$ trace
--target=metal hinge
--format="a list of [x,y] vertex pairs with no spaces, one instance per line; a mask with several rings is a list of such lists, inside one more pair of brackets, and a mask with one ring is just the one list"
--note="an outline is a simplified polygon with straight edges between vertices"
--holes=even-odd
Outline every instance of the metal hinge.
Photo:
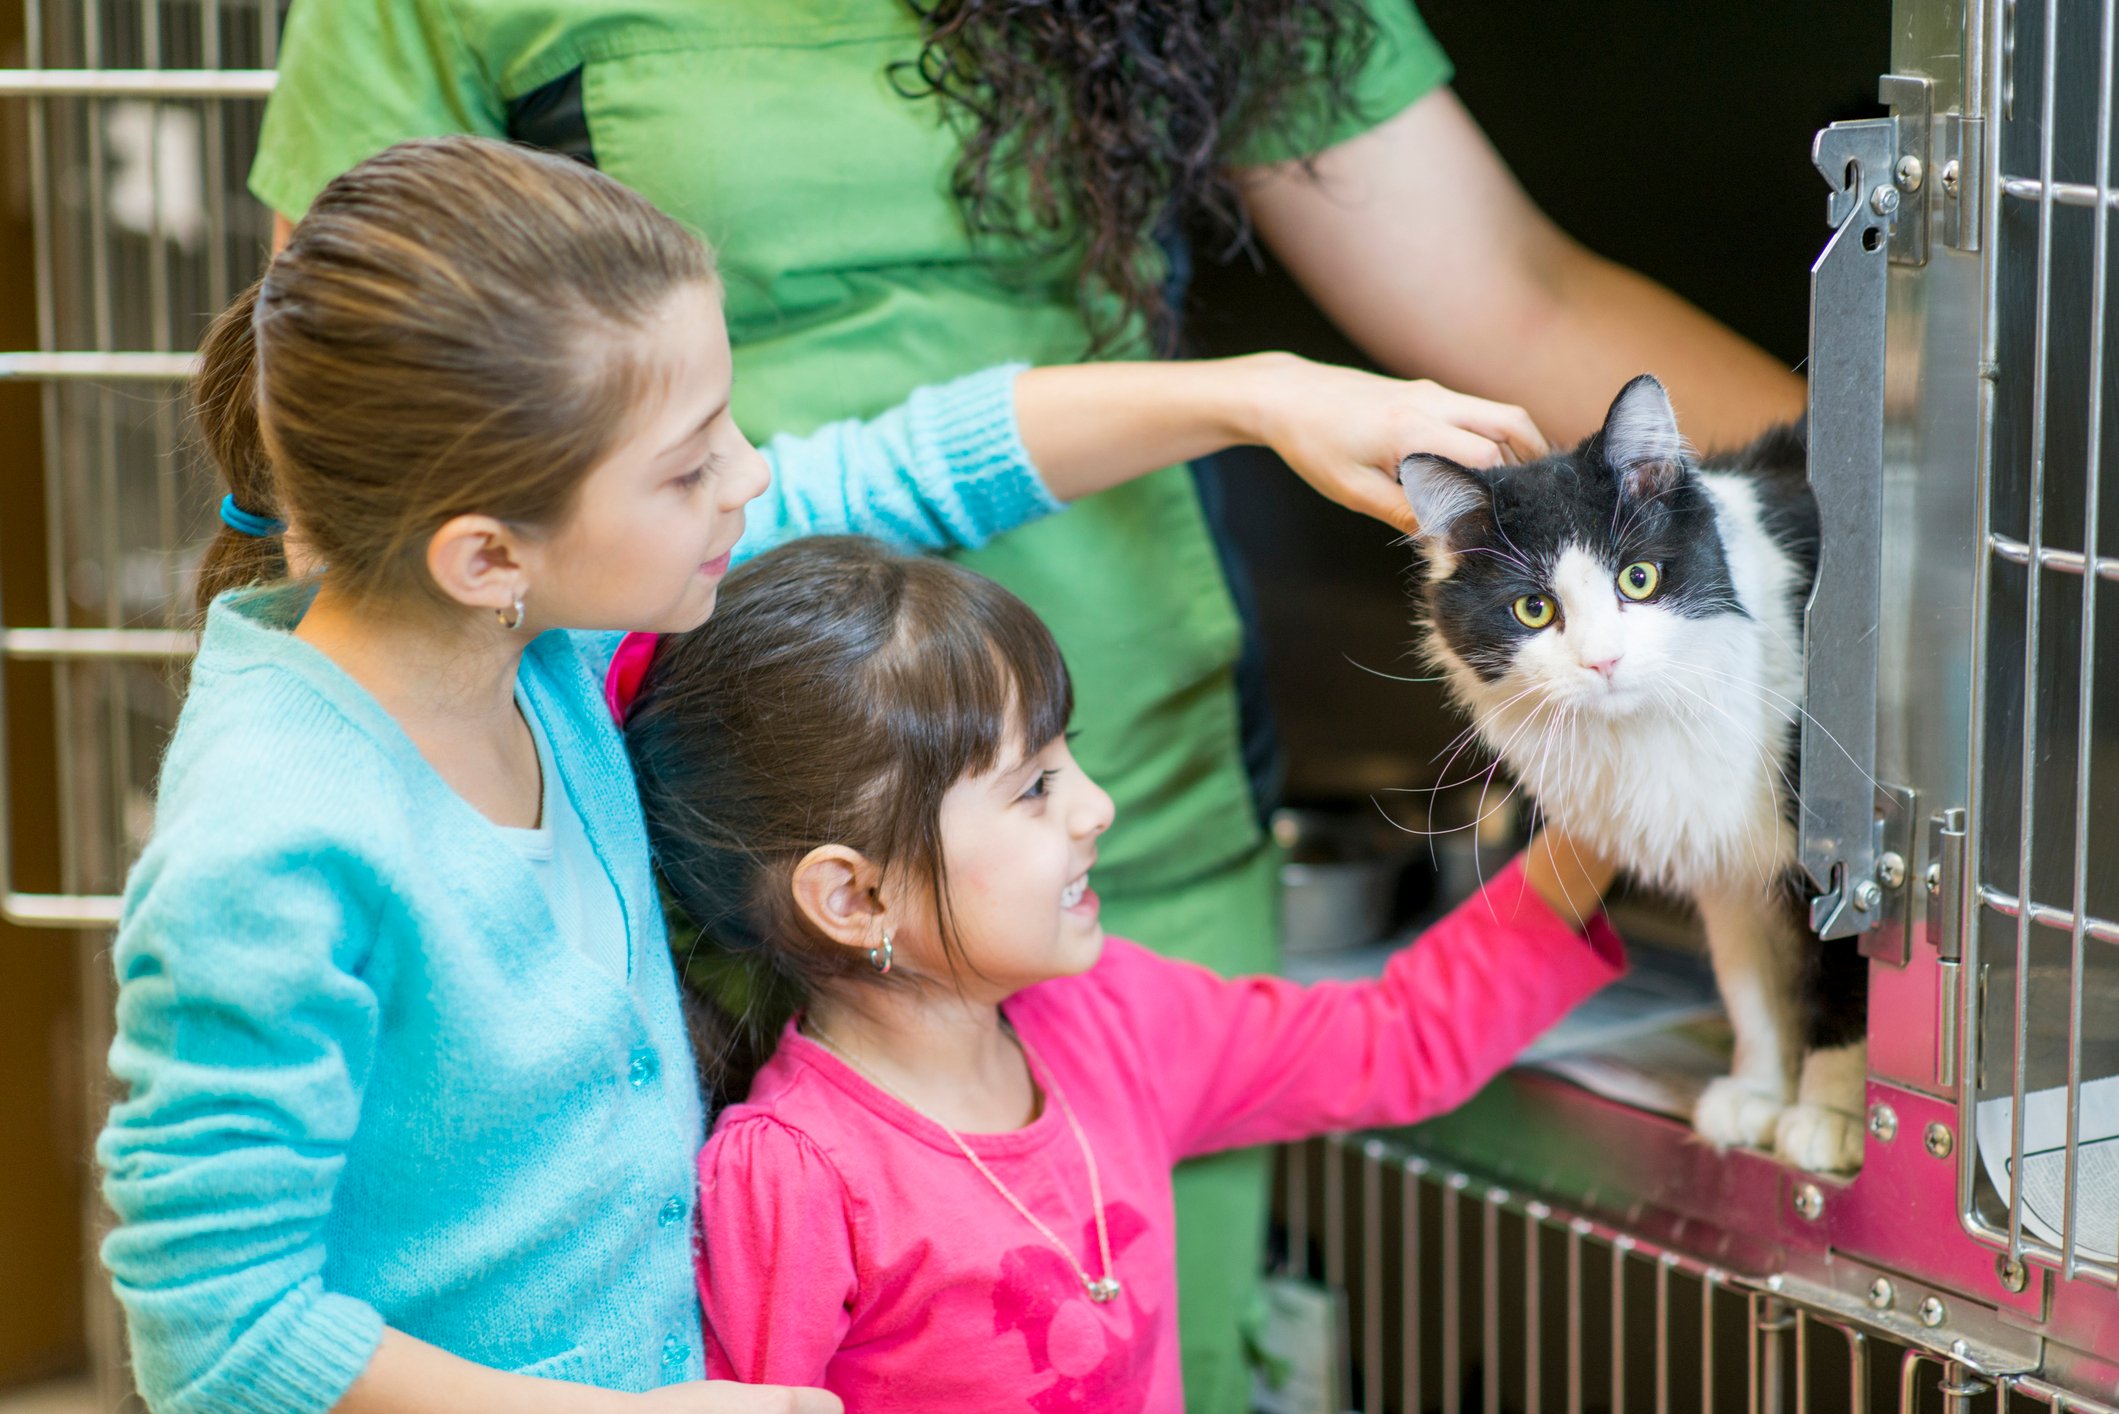
[[1951,249],[1975,253],[1980,247],[1981,194],[1980,173],[1981,120],[1957,112],[1933,113],[1934,82],[1924,77],[1887,74],[1880,79],[1879,99],[1893,110],[1894,154],[1888,170],[1889,186],[1872,186],[1869,200],[1892,206],[1889,258],[1894,265],[1917,267],[1927,264],[1932,230]]

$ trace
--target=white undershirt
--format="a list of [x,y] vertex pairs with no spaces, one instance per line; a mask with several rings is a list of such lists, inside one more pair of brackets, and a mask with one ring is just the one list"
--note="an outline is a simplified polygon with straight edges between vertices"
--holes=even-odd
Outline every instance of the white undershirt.
[[614,884],[591,843],[582,818],[558,774],[545,731],[529,704],[518,695],[518,705],[534,736],[541,778],[542,820],[537,828],[499,827],[502,834],[537,873],[560,933],[592,963],[622,980],[629,975],[629,943],[623,907]]

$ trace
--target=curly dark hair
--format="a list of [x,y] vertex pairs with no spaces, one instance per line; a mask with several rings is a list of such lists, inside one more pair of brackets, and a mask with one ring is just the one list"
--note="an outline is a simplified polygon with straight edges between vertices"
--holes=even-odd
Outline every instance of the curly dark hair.
[[906,0],[925,25],[925,41],[917,59],[894,66],[891,77],[901,95],[944,99],[963,138],[951,186],[972,236],[1006,234],[1025,241],[1036,256],[1071,256],[1083,271],[1080,299],[1094,354],[1111,351],[1140,319],[1160,352],[1173,349],[1178,325],[1153,252],[1158,241],[1188,230],[1220,241],[1219,259],[1249,248],[1252,230],[1229,169],[1233,155],[1264,136],[1298,149],[1353,107],[1353,80],[1376,43],[1376,25],[1363,0]]

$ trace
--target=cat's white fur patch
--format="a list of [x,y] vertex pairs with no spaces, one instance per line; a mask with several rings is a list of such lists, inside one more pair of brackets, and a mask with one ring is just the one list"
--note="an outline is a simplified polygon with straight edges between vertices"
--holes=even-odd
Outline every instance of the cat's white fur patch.
[[1717,1149],[1736,1147],[1765,1147],[1771,1143],[1784,1110],[1785,1100],[1753,1091],[1734,1076],[1715,1078],[1703,1091],[1694,1111],[1694,1131]]
[[1781,1115],[1774,1137],[1774,1149],[1782,1159],[1806,1170],[1825,1172],[1848,1171],[1859,1167],[1863,1156],[1866,1089],[1866,1044],[1858,1042],[1845,1046],[1814,1051],[1804,1058],[1796,1103]]

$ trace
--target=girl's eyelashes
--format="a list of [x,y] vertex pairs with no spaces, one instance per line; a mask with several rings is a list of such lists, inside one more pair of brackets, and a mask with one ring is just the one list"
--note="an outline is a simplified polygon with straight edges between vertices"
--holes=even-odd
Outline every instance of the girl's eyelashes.
[[723,460],[719,453],[710,453],[702,464],[674,479],[673,483],[681,490],[689,492],[699,487],[710,474],[719,468]]
[[1039,771],[1032,779],[1020,798],[1026,800],[1043,799],[1049,792],[1049,785],[1059,772],[1056,768],[1046,768]]

